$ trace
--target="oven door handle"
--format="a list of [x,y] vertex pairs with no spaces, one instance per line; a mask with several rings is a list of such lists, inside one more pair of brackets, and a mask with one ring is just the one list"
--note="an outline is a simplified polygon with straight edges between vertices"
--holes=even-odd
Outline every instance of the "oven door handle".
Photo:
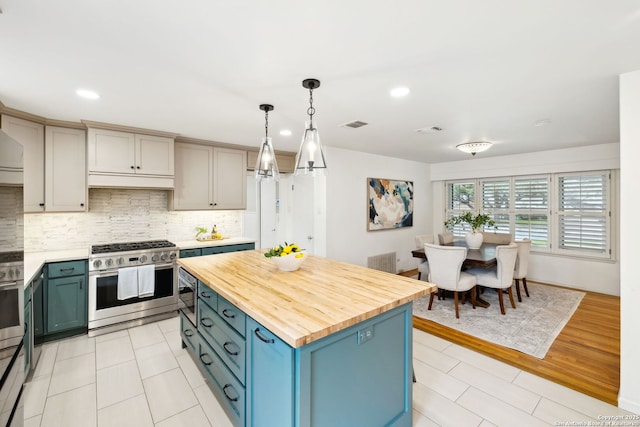
[[0,285],[0,289],[6,288],[10,288],[15,287],[18,285],[18,282],[16,281],[12,282],[6,283]]

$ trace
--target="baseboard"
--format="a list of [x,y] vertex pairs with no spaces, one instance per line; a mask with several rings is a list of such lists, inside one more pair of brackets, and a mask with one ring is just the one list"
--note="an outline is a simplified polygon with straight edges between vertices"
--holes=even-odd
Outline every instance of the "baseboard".
[[640,414],[640,402],[630,400],[623,397],[622,398],[619,394],[618,399],[618,407],[627,411],[629,411],[635,414]]

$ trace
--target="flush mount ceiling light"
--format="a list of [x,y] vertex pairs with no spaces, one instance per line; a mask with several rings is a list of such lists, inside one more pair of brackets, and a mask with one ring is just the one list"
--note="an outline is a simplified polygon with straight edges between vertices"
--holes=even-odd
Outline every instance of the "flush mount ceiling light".
[[390,95],[393,97],[403,97],[409,94],[411,90],[407,87],[396,87],[390,91]]
[[295,175],[308,174],[315,175],[319,173],[325,173],[327,167],[325,162],[324,153],[318,132],[313,122],[313,116],[315,113],[315,109],[313,106],[313,89],[320,87],[320,81],[316,79],[305,79],[302,83],[303,87],[309,89],[309,106],[307,113],[309,116],[309,121],[306,123],[303,138],[296,158]]
[[459,144],[455,147],[460,151],[471,154],[475,156],[476,153],[485,151],[492,146],[492,142],[482,141],[475,142],[470,142]]
[[99,99],[100,95],[94,91],[89,90],[85,89],[78,89],[77,91],[76,89],[76,94],[81,97],[87,99]]
[[274,110],[273,105],[267,104],[260,104],[259,109],[265,112],[265,136],[262,140],[255,168],[255,180],[279,180],[279,171],[277,165],[272,143],[272,139],[268,135],[268,112]]

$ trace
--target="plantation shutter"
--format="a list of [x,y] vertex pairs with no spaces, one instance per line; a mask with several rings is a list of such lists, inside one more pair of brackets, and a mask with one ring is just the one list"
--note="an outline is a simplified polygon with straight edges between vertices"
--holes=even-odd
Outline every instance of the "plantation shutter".
[[[510,205],[510,179],[503,180],[482,181],[482,212],[488,214],[496,223],[498,233],[510,233],[510,215],[509,211]],[[488,231],[493,231],[493,227],[483,228]]]
[[548,203],[549,193],[549,177],[536,177],[532,178],[515,179],[514,184],[514,206],[516,214],[515,219],[515,240],[530,239],[533,247],[544,248],[549,248],[549,207]]

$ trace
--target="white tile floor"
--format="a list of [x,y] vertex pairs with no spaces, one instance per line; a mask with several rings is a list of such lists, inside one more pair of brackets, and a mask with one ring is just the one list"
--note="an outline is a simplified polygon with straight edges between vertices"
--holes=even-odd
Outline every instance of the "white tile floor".
[[[46,344],[33,377],[25,388],[25,427],[45,426],[66,427],[118,427],[227,426],[231,425],[194,363],[180,344],[178,317],[94,338],[83,336]],[[598,416],[627,413],[620,409],[420,331],[414,329],[414,368],[418,380],[413,389],[414,426],[506,426],[532,426],[557,425],[561,422],[597,422]]]

